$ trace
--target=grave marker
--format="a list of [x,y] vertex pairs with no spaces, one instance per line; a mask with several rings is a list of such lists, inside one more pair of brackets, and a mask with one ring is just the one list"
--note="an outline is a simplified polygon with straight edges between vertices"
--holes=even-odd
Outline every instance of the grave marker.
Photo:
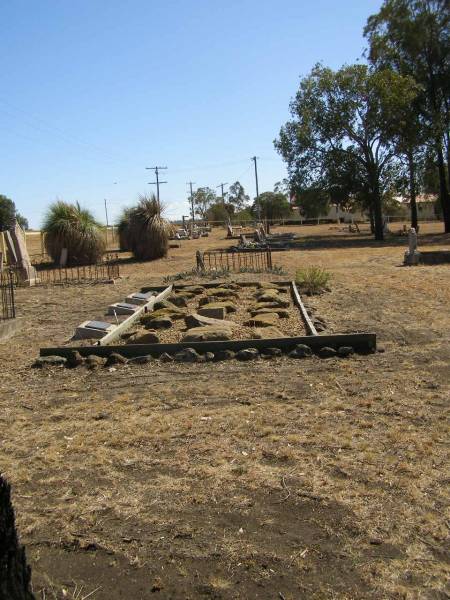
[[421,255],[417,248],[417,234],[415,228],[411,227],[408,234],[408,249],[405,253],[404,258],[404,264],[409,266],[416,265],[420,264]]
[[125,302],[118,302],[120,303],[115,303],[109,306],[107,313],[109,315],[117,314],[118,315],[130,315],[135,313],[139,309],[138,305]]
[[77,327],[75,332],[74,339],[87,339],[94,338],[98,339],[103,337],[114,330],[117,326],[113,324],[106,322],[93,320],[91,321],[86,321]]
[[9,253],[11,257],[18,269],[17,273],[22,282],[31,286],[38,282],[35,269],[31,264],[24,237],[23,232],[16,220],[7,233],[6,234],[6,239]]

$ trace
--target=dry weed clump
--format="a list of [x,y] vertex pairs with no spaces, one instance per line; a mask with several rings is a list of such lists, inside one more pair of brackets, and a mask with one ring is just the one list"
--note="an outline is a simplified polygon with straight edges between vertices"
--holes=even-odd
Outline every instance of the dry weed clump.
[[331,278],[331,274],[323,268],[316,266],[310,266],[296,271],[295,281],[301,292],[305,293],[308,295],[315,295],[323,292],[329,290],[328,285]]

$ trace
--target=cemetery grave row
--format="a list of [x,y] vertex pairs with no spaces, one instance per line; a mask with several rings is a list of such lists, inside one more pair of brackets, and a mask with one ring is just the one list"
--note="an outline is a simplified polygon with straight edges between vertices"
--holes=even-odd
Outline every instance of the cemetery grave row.
[[[37,366],[53,363],[61,364],[68,360],[76,363],[87,357],[108,358],[110,364],[113,360],[112,355],[145,363],[155,358],[188,362],[209,361],[235,357],[245,360],[262,356],[275,356],[286,352],[293,358],[301,358],[316,353],[323,357],[348,356],[354,352],[367,353],[376,351],[376,335],[371,333],[327,334],[324,320],[310,315],[293,281],[260,282],[215,282],[192,285],[171,285],[167,287],[152,286],[128,295],[123,302],[118,302],[109,306],[104,320],[85,321],[77,328],[73,337],[67,344],[57,348],[41,348]],[[101,361],[91,360],[96,367]]]

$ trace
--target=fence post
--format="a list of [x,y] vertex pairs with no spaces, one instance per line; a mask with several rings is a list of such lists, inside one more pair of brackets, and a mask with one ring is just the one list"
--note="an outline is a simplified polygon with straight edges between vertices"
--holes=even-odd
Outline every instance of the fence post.
[[196,255],[197,270],[200,271],[204,272],[205,270],[205,266],[202,254],[201,253],[199,250],[197,250]]

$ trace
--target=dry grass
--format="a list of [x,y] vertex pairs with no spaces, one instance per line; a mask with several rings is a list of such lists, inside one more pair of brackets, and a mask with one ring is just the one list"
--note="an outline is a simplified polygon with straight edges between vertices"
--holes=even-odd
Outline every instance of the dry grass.
[[[329,248],[327,242],[341,240],[341,232],[327,228],[304,227],[312,245],[309,251],[280,253],[275,256],[292,277],[296,269],[319,264],[333,274],[332,292],[308,299],[332,331],[375,331],[386,352],[347,360],[292,360],[281,358],[270,362],[128,366],[112,371],[90,372],[83,369],[34,372],[28,368],[40,345],[60,344],[84,318],[102,316],[102,308],[144,285],[193,266],[195,250],[224,245],[224,232],[215,232],[210,238],[185,242],[165,259],[153,262],[151,277],[145,264],[125,264],[124,279],[115,286],[18,290],[19,311],[25,316],[25,329],[8,345],[1,345],[2,361],[0,428],[0,465],[12,484],[20,531],[32,562],[35,590],[61,589],[73,580],[87,592],[101,586],[94,598],[193,598],[325,598],[444,598],[448,575],[448,437],[450,289],[449,266],[400,268],[405,242],[384,247],[368,241],[359,247]],[[427,239],[437,248],[450,244],[448,235]]]

